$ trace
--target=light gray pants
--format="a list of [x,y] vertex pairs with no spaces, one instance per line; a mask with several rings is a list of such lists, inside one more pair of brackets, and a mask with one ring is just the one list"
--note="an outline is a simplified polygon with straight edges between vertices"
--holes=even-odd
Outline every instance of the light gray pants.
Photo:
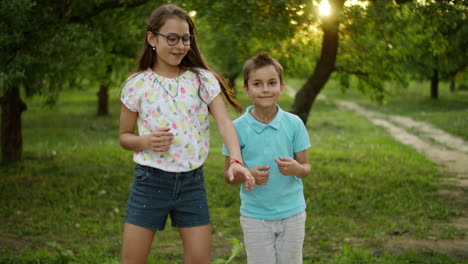
[[270,221],[250,218],[241,216],[240,220],[244,236],[244,240],[247,256],[247,263],[252,264],[302,264],[302,251],[305,232],[306,211],[297,215],[283,219]]

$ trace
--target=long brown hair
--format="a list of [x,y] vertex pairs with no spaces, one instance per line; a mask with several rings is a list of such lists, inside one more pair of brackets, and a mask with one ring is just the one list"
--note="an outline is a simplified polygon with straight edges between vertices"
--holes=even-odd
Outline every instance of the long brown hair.
[[[177,17],[187,22],[189,26],[189,31],[191,35],[194,35],[194,41],[191,42],[189,50],[187,54],[182,60],[179,66],[184,69],[188,69],[198,75],[196,67],[205,69],[211,72],[217,79],[220,84],[221,89],[227,100],[235,109],[238,113],[242,111],[242,107],[239,102],[235,98],[235,94],[233,90],[222,76],[211,70],[203,58],[197,45],[197,34],[195,26],[192,20],[185,10],[176,5],[168,4],[159,7],[153,11],[148,22],[146,31],[154,32],[159,30],[170,17]],[[138,64],[138,72],[141,72],[153,67],[157,59],[156,53],[148,42],[145,31],[145,38],[142,50],[137,60]]]

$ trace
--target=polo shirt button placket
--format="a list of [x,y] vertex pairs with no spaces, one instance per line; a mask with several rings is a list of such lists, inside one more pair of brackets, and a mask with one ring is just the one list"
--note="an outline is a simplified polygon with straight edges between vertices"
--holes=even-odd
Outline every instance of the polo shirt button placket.
[[264,152],[265,160],[268,160],[272,155],[272,144],[274,144],[271,139],[271,134],[267,127],[265,131],[264,130],[264,135],[263,139],[264,143]]

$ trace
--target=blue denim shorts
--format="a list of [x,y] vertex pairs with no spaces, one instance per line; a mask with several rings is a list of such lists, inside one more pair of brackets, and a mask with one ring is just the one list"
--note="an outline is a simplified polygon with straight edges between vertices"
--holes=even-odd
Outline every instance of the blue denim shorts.
[[168,216],[171,216],[172,227],[190,227],[201,226],[210,224],[210,219],[204,184],[203,168],[201,167],[192,171],[179,173],[169,172],[154,168],[137,164],[135,167],[134,179],[128,201],[124,221],[139,226],[159,231],[164,229]]

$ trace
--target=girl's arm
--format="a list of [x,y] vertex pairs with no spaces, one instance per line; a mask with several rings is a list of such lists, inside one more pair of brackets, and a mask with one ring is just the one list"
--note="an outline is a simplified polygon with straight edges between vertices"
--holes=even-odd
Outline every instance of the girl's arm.
[[[269,173],[270,166],[260,166],[253,168],[249,169],[249,171],[255,180],[255,185],[265,185],[268,183]],[[241,184],[245,182],[246,180],[244,176],[245,175],[241,175],[235,174],[233,179],[229,179],[228,175],[227,173],[230,166],[231,160],[228,156],[225,159],[224,171],[225,169],[225,181],[230,184]]]
[[245,182],[246,180],[243,174],[240,175],[234,174],[234,178],[230,178],[228,174],[229,169],[231,166],[231,159],[228,157],[225,158],[224,171],[225,181],[230,184],[240,184]]
[[[242,162],[242,158],[240,150],[240,147],[236,130],[230,118],[225,105],[223,99],[220,95],[217,95],[212,101],[209,105],[209,109],[214,118],[218,128],[220,134],[221,134],[223,141],[226,146],[230,156],[230,160],[236,160]],[[247,168],[236,162],[229,162],[229,168],[227,172],[227,176],[229,180],[233,180],[237,175],[243,175],[245,181],[245,185],[246,189],[252,189],[255,183],[254,179]]]
[[308,161],[307,154],[307,150],[303,150],[294,154],[295,158],[294,159],[290,158],[286,158],[280,157],[275,160],[281,173],[286,176],[290,176],[293,175],[298,177],[302,179],[308,176],[310,172],[311,167]]
[[151,148],[154,151],[159,152],[167,151],[172,143],[173,134],[169,132],[169,128],[161,129],[152,132],[152,133],[142,136],[138,136],[134,134],[136,121],[138,116],[138,112],[133,112],[126,107],[126,106],[122,104],[120,119],[119,138],[120,144],[124,149],[134,151],[138,151]]

